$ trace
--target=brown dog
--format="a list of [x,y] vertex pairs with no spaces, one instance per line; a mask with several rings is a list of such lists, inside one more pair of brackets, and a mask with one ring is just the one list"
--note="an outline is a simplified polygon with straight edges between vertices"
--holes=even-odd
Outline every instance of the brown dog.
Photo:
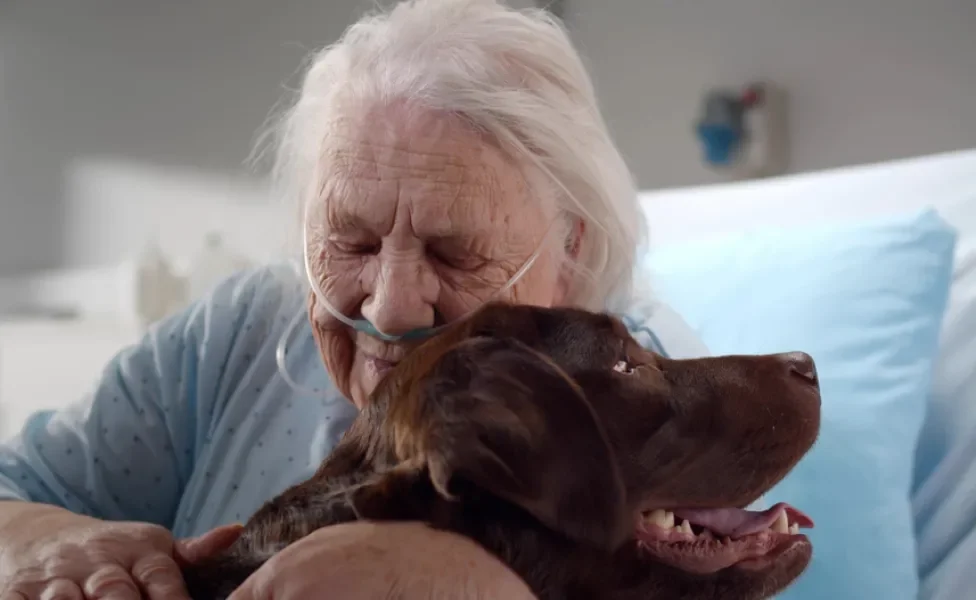
[[771,597],[804,571],[812,552],[810,541],[797,530],[813,524],[794,508],[782,504],[762,513],[742,510],[783,478],[813,444],[819,431],[820,395],[813,362],[806,354],[667,360],[640,347],[616,318],[586,311],[492,304],[416,349],[380,384],[344,438],[311,479],[284,492],[253,515],[239,541],[222,556],[184,571],[193,599],[222,599],[272,555],[320,527],[356,520],[416,520],[472,538],[513,568],[542,600],[572,598],[726,600],[750,600]]

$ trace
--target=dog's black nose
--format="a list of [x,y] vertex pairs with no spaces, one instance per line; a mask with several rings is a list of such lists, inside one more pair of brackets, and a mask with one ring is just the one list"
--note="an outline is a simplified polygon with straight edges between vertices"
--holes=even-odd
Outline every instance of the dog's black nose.
[[801,378],[813,384],[818,384],[818,377],[815,364],[813,359],[809,354],[802,352],[792,352],[779,355],[787,365],[791,374]]

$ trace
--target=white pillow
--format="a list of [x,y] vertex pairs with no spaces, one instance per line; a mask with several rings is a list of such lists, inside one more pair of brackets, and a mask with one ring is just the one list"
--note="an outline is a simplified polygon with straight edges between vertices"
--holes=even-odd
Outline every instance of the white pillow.
[[650,221],[652,247],[740,232],[747,229],[803,223],[821,223],[915,212],[930,206],[937,208],[950,222],[973,210],[971,201],[976,193],[976,149],[919,158],[748,182],[645,192],[641,193],[641,204]]
[[641,204],[649,222],[651,248],[768,227],[858,220],[876,216],[913,212],[933,206],[958,232],[953,284],[944,323],[929,413],[917,454],[914,502],[920,573],[923,577],[921,598],[953,600],[967,596],[976,585],[976,500],[976,149],[921,158],[754,182],[642,193]]

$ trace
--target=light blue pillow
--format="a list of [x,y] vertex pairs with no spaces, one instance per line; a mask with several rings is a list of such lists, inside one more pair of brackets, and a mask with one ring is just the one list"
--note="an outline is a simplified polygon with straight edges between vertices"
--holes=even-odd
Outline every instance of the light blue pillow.
[[822,431],[816,446],[788,477],[765,497],[769,503],[785,501],[808,513],[817,525],[809,534],[814,544],[814,560],[800,580],[779,597],[788,600],[915,600],[918,580],[909,496],[915,447],[925,412],[941,322],[950,285],[955,233],[933,210],[900,218],[843,226],[756,231],[734,237],[669,247],[645,257],[641,272],[702,337],[713,354],[760,353],[801,350],[814,356],[822,382]]

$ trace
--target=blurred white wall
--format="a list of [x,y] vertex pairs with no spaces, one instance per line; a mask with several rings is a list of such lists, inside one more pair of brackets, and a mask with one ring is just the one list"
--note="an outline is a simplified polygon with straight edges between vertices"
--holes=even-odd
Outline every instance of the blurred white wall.
[[[128,258],[151,233],[177,249],[194,245],[203,230],[219,226],[245,244],[265,208],[261,185],[240,177],[256,132],[294,77],[308,51],[336,38],[371,0],[197,0],[178,2],[139,0],[6,0],[0,3],[0,276],[42,268],[98,264]],[[593,70],[607,118],[641,183],[648,188],[709,182],[715,177],[701,166],[692,127],[702,90],[713,84],[739,84],[760,76],[785,86],[791,97],[794,172],[976,146],[972,99],[976,97],[976,1],[954,0],[564,0],[567,19]],[[232,221],[212,207],[222,203],[244,205],[251,214]]]
[[648,188],[673,187],[719,180],[696,160],[699,150],[691,133],[701,91],[715,84],[739,86],[755,78],[770,79],[789,93],[792,171],[806,171],[900,158],[976,146],[976,0],[566,0],[566,15],[577,41],[589,59],[607,118],[642,185]]
[[[258,130],[285,91],[285,85],[294,86],[303,58],[315,48],[334,39],[370,4],[369,0],[195,0],[172,2],[145,0],[5,0],[0,3],[0,223],[0,276],[33,269],[84,265],[106,259],[125,245],[104,239],[104,245],[87,248],[66,245],[76,234],[65,210],[68,203],[75,211],[85,199],[73,195],[78,170],[93,161],[104,165],[114,159],[123,163],[119,170],[130,175],[129,165],[147,165],[152,172],[214,174],[217,180],[240,175]],[[134,206],[146,201],[141,192],[158,197],[155,191],[136,186],[128,199]],[[104,231],[79,234],[90,239]]]

